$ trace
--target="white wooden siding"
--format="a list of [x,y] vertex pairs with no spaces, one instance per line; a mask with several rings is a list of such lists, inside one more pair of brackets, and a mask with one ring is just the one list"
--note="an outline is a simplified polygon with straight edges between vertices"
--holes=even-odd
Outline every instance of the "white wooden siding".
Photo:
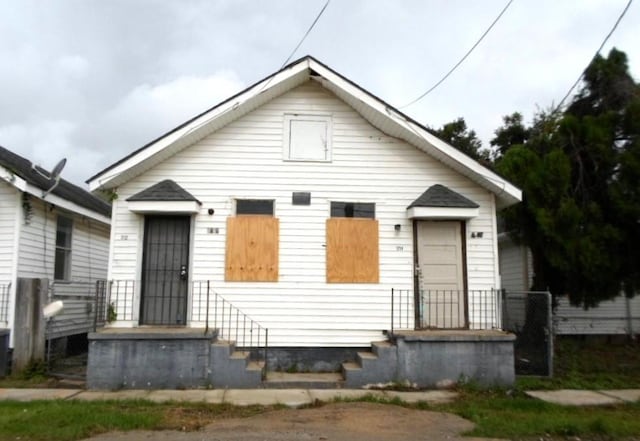
[[[56,209],[51,210],[39,199],[31,198],[33,214],[29,224],[22,225],[18,257],[18,277],[31,278],[48,278],[50,285],[50,300],[62,300],[64,304],[63,312],[52,321],[49,328],[49,334],[52,338],[87,332],[93,325],[95,281],[106,278],[107,272],[109,237],[109,226],[85,217]],[[71,262],[71,283],[53,282],[57,217],[59,213],[73,219]]]
[[[559,335],[599,335],[636,334],[640,329],[640,296],[628,300],[623,294],[611,300],[601,302],[597,307],[588,309],[571,305],[567,297],[560,297],[556,299],[557,304],[553,311],[554,332]],[[520,292],[529,290],[532,283],[533,272],[531,252],[527,247],[515,244],[508,236],[503,236],[499,242],[500,254],[500,270],[502,282],[502,287],[511,292]],[[520,323],[524,322],[524,302],[518,303],[513,302],[509,313],[509,317],[519,317]]]
[[571,306],[567,297],[557,298],[558,305],[554,310],[554,323],[555,333],[561,335],[606,335],[623,334],[636,335],[640,330],[640,299],[639,295],[628,300],[623,294],[611,300],[603,301],[597,307],[586,310],[580,307]]
[[7,328],[11,330],[13,326],[13,307],[15,299],[15,285],[17,234],[19,234],[18,216],[20,216],[20,192],[0,179],[0,284],[5,287],[1,294],[3,298],[0,298],[0,307],[6,308],[6,312],[5,317],[0,317],[0,328]]
[[527,247],[515,244],[512,239],[507,236],[502,236],[499,241],[499,263],[502,288],[512,292],[520,292],[529,290],[533,281],[533,274],[532,259],[530,251]]
[[[277,346],[363,346],[380,337],[382,331],[390,328],[390,288],[413,290],[413,254],[412,223],[406,216],[406,207],[431,185],[442,184],[480,204],[480,216],[467,222],[467,265],[470,289],[490,289],[496,287],[494,211],[492,194],[407,143],[381,133],[340,100],[317,84],[309,82],[275,99],[176,155],[119,188],[113,211],[113,239],[109,279],[138,280],[140,275],[143,216],[129,212],[126,201],[128,197],[164,179],[173,179],[202,202],[202,207],[194,222],[191,273],[192,280],[211,280],[214,290],[270,329],[270,344]],[[280,246],[279,281],[275,283],[224,283],[225,221],[232,214],[233,198],[275,199],[275,216],[280,219]],[[380,284],[327,284],[325,262],[325,221],[329,216],[330,201],[374,202],[379,223]],[[283,122],[285,113],[331,114],[333,123],[332,161],[328,163],[283,161]],[[311,192],[311,206],[292,206],[291,194],[297,191]],[[471,232],[483,232],[483,237],[470,239]],[[137,316],[138,298],[130,306]],[[137,324],[136,320],[117,324],[124,326]],[[191,326],[204,326],[202,322],[191,321]],[[401,224],[401,232],[394,231],[394,224]],[[206,214],[209,208],[216,209],[213,216]]]

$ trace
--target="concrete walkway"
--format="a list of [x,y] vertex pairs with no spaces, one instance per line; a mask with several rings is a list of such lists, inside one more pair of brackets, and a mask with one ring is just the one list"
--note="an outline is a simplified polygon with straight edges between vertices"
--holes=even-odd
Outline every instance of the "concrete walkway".
[[[106,400],[139,399],[157,402],[203,402],[215,404],[225,403],[239,406],[258,405],[284,405],[290,407],[299,407],[319,401],[327,402],[336,399],[355,399],[370,396],[385,400],[393,400],[398,399],[406,403],[424,402],[434,404],[451,402],[458,396],[456,392],[439,390],[414,392],[408,392],[350,389],[245,389],[183,390],[151,390],[91,391],[75,389],[0,389],[0,400],[30,401],[35,400]],[[578,390],[526,391],[527,396],[555,404],[571,406],[591,406],[620,404],[640,401],[640,389],[627,389],[623,390],[600,390],[596,391]]]
[[410,392],[346,389],[250,389],[178,390],[153,390],[89,391],[74,389],[0,389],[0,401],[7,400],[23,401],[42,400],[105,400],[138,399],[160,402],[203,402],[215,404],[220,404],[224,403],[241,406],[254,405],[274,405],[279,404],[291,407],[298,407],[320,401],[330,401],[334,399],[354,399],[371,396],[386,400],[399,399],[406,403],[424,402],[433,404],[450,402],[456,398],[457,394],[451,391],[432,391]]
[[567,389],[563,390],[543,391],[527,391],[526,394],[531,397],[543,400],[555,404],[571,406],[588,406],[611,405],[635,402],[640,400],[640,390],[636,389],[612,390],[574,390]]

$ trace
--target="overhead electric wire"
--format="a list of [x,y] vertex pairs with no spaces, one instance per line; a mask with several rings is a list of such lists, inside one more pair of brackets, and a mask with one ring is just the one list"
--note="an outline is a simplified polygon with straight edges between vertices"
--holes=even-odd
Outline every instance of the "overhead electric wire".
[[[633,0],[629,0],[621,13],[614,24],[612,28],[606,36],[601,44],[589,62],[587,67],[593,62],[616,29],[619,24],[631,5]],[[554,113],[560,110],[565,101],[569,96],[582,79],[586,70],[586,67],[581,73],[577,79],[556,107],[553,112]]]
[[[282,70],[289,62],[293,56],[305,40],[320,18],[328,6],[331,0],[327,0],[302,38],[281,66],[279,70]],[[267,87],[271,82],[276,75],[272,75],[264,85],[260,89],[258,93],[262,93]]]
[[490,25],[476,42],[470,49],[444,76],[433,86],[414,100],[398,108],[401,109],[405,108],[419,101],[433,91],[449,77],[465,60],[475,49],[490,31],[499,20],[509,7],[514,0],[509,0],[506,5]]
[[281,69],[287,65],[293,56],[305,40],[320,18],[329,4],[331,0],[327,0],[325,4],[320,11],[306,32],[302,38],[294,49],[285,61],[280,68]]

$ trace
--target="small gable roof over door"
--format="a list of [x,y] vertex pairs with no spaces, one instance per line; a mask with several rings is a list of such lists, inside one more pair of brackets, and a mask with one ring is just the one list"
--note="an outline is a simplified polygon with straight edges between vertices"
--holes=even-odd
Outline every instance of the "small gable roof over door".
[[201,205],[200,201],[174,181],[170,180],[165,180],[151,186],[144,190],[135,194],[127,199],[129,210],[138,213],[197,213]]
[[479,204],[454,191],[443,185],[437,184],[430,187],[421,195],[407,207],[408,217],[412,219],[468,219],[479,216]]

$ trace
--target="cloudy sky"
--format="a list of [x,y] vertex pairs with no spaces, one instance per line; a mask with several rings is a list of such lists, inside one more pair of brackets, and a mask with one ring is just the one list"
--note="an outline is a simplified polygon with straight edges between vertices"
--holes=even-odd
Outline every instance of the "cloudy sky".
[[[279,69],[327,0],[52,0],[1,0],[0,5],[0,144],[50,170],[62,157],[69,158],[62,177],[83,186],[87,178],[185,120]],[[572,85],[615,22],[628,0],[515,0],[499,22],[463,64],[440,87],[404,111],[422,123],[435,127],[462,116],[487,145],[504,115],[520,110],[528,121],[536,110],[557,103]],[[310,54],[394,106],[403,106],[434,85],[472,46],[506,4],[508,0],[332,0],[322,17],[292,59]],[[613,45],[627,53],[634,78],[640,79],[640,2],[634,2],[602,52],[606,54]]]

